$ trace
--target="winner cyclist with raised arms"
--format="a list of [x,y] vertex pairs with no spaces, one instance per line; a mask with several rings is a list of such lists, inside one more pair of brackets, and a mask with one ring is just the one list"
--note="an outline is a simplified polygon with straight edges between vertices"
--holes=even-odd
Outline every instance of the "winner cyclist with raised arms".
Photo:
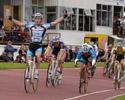
[[[43,15],[40,13],[35,13],[34,16],[34,23],[31,24],[33,25],[28,25],[28,23],[23,23],[19,21],[12,18],[13,17],[8,18],[13,21],[16,25],[23,26],[30,26],[31,37],[31,41],[27,52],[27,62],[31,61],[34,56],[36,56],[37,60],[36,67],[38,69],[40,65],[41,56],[42,50],[42,46],[41,46],[44,35],[47,29],[51,27],[51,26],[55,26],[62,21],[68,16],[67,11],[65,11],[63,16],[60,16],[62,17],[56,19],[55,21],[48,23],[43,24],[42,22],[43,20]],[[36,70],[35,74],[35,78],[38,78],[38,70],[37,70]]]

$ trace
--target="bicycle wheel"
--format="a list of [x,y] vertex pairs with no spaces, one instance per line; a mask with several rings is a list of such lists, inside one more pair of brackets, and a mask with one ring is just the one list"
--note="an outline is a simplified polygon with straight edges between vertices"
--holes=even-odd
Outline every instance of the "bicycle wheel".
[[57,69],[58,67],[58,61],[56,60],[53,65],[54,66],[52,66],[54,70],[53,71],[53,77],[51,81],[53,86],[53,87],[57,86],[58,82],[58,73],[57,75],[58,71]]
[[51,70],[52,72],[51,67],[52,67],[50,63],[48,66],[46,79],[46,87],[49,87],[51,83],[51,72],[52,74]]
[[58,70],[56,70],[55,75],[55,86],[58,85],[62,84],[61,83],[61,79],[59,79],[59,78],[61,74]]
[[29,67],[26,67],[25,71],[24,72],[24,88],[26,93],[29,93],[31,88],[31,84],[30,71]]
[[108,78],[112,78],[112,70],[113,72],[112,68],[112,64],[110,63],[108,67],[107,72]]
[[31,80],[33,91],[36,92],[38,87],[39,78],[35,78],[35,74],[37,74],[35,72],[36,68],[34,67],[35,68],[32,67],[31,71],[32,69],[32,76]]
[[51,81],[53,86],[54,87],[58,85],[58,79],[59,81],[57,74],[56,76],[56,72],[55,72],[53,77]]
[[87,92],[88,85],[88,81],[87,77],[88,79],[87,73],[87,69],[85,68],[83,69],[81,69],[80,76],[80,80],[79,89],[79,93],[82,94]]
[[115,77],[114,80],[114,89],[117,90],[115,89],[120,89],[121,85],[120,76],[119,78],[120,73],[117,71],[116,75],[113,77]]
[[107,75],[108,67],[108,62],[103,69],[103,76],[106,76]]

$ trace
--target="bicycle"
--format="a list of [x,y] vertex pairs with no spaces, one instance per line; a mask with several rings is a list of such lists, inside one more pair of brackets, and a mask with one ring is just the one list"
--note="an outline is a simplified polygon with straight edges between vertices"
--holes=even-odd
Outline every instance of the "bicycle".
[[59,78],[61,73],[60,72],[60,66],[61,62],[56,59],[56,57],[52,57],[51,60],[50,64],[48,66],[47,72],[46,83],[46,87],[49,87],[51,83],[53,87],[54,87],[61,84],[61,79]]
[[88,65],[84,64],[81,65],[80,76],[79,89],[79,93],[82,94],[87,92],[88,84],[88,78],[89,80],[88,75]]
[[113,82],[115,91],[116,89],[120,89],[121,85],[122,76],[121,65],[119,61],[115,61],[114,68],[114,77]]
[[24,84],[25,92],[28,93],[31,91],[31,87],[35,93],[37,91],[39,78],[35,78],[35,76],[36,72],[35,74],[36,67],[36,63],[35,65],[36,61],[36,57],[34,57],[32,61],[28,61],[28,63],[25,70],[24,75]]
[[113,62],[110,62],[108,61],[103,69],[103,76],[108,76],[110,79],[112,76],[113,69],[112,71]]

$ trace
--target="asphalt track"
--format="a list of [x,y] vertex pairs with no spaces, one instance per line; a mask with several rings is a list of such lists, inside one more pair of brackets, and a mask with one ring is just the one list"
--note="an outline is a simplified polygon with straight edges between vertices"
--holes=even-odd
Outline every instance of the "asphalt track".
[[[46,70],[40,70],[40,76],[39,87],[37,93],[34,93],[26,94],[24,90],[23,80],[23,76],[24,70],[0,70],[0,100],[107,100],[105,99],[109,100],[111,97],[125,93],[125,81],[123,81],[122,85],[122,89],[116,91],[113,89],[113,85],[111,79],[106,78],[102,76],[102,69],[100,68],[96,70],[96,73],[93,79],[89,80],[89,84],[88,91],[86,94],[81,95],[78,93],[79,77],[79,70],[78,68],[75,68],[71,69],[64,69],[64,75],[63,80],[61,85],[56,87],[55,88],[51,86],[48,88],[45,86]],[[111,100],[113,100],[112,98]]]

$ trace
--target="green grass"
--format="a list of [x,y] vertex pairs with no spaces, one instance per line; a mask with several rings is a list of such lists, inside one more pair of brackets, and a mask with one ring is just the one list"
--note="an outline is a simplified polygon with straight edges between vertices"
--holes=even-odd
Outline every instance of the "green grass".
[[[12,63],[8,62],[0,62],[0,69],[24,69],[25,68],[25,64],[19,63],[14,63],[10,62]],[[74,68],[74,64],[75,66],[74,62],[66,62],[65,64],[64,62],[64,67],[67,68]],[[45,69],[47,68],[48,64],[49,63],[41,63],[40,68]],[[97,62],[97,67],[102,67],[106,64],[104,62]]]
[[125,100],[125,96],[120,96],[115,99],[116,100]]

